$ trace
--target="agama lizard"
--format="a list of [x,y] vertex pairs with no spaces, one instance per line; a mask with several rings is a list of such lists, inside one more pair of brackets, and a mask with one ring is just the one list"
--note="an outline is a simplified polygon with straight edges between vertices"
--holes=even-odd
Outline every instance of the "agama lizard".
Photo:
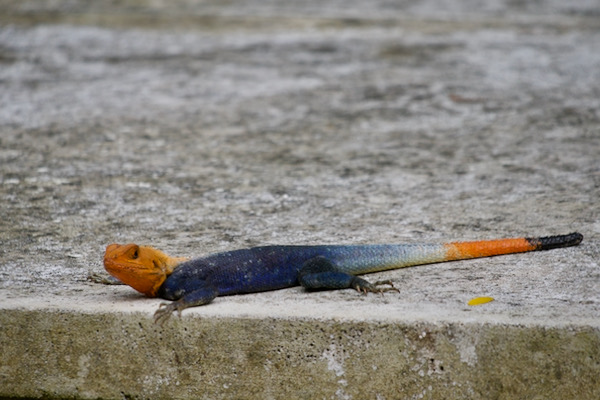
[[371,283],[355,275],[424,264],[574,246],[580,243],[584,237],[579,233],[537,238],[521,238],[435,244],[368,245],[267,246],[223,252],[192,260],[171,257],[156,249],[132,244],[111,244],[107,247],[104,259],[104,266],[109,273],[123,283],[150,297],[159,297],[174,302],[162,304],[155,314],[155,321],[162,323],[175,311],[179,313],[186,308],[208,304],[218,296],[273,290],[300,285],[310,290],[353,288],[360,292],[383,292],[395,289],[389,281]]

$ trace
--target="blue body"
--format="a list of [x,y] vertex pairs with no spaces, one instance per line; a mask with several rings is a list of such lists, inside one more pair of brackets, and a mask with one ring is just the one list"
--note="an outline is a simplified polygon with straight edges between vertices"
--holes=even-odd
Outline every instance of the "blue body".
[[188,261],[178,266],[162,285],[158,296],[170,300],[176,300],[193,291],[210,286],[216,290],[216,295],[225,295],[273,290],[299,285],[298,274],[307,261],[319,257],[323,257],[330,261],[338,270],[348,274],[355,275],[418,264],[442,261],[446,255],[442,245],[434,244],[418,245],[391,245],[273,246],[257,247],[226,252]]

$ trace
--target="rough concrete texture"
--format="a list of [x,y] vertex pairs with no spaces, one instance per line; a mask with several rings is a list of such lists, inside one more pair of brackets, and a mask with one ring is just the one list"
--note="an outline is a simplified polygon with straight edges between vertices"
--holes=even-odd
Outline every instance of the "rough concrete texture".
[[[431,399],[600,398],[600,221],[600,5],[590,1],[484,2],[294,1],[5,1],[0,4],[0,396],[44,398],[233,398]],[[142,297],[127,287],[97,285],[87,281],[89,273],[101,273],[104,247],[111,242],[151,244],[173,255],[192,256],[260,244],[391,243],[563,234],[573,231],[584,233],[584,242],[576,248],[425,266],[378,274],[368,279],[392,279],[402,294],[360,296],[351,291],[308,293],[299,288],[218,299],[209,306],[188,310],[161,328],[152,324],[152,313],[161,301]],[[467,300],[485,294],[496,300],[480,307],[467,307]]]

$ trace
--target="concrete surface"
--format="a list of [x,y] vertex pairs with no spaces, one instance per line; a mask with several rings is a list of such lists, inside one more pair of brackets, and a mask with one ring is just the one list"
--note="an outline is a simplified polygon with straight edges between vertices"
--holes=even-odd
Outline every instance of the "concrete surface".
[[[10,1],[3,0],[0,11],[0,396],[39,398],[115,398],[540,399],[600,399],[600,221],[600,8],[596,2],[320,1]],[[457,240],[560,234],[579,230],[586,238],[577,248],[417,267],[378,274],[368,279],[392,279],[402,294],[360,296],[351,291],[308,293],[299,288],[259,294],[219,298],[210,306],[189,310],[162,328],[153,325],[151,315],[161,301],[143,298],[127,287],[103,286],[86,281],[89,273],[101,273],[104,247],[111,242],[151,244],[173,255],[192,256],[258,244],[381,243]],[[465,305],[471,297],[492,295],[496,301],[475,308]]]

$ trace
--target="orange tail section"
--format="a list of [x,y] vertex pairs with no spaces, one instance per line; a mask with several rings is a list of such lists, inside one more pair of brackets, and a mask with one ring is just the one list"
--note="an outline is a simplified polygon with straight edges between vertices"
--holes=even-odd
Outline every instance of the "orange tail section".
[[526,238],[504,239],[467,242],[457,242],[445,244],[448,261],[491,256],[539,250],[547,250],[555,248],[573,246],[579,244],[584,237],[578,233],[570,233],[572,234],[537,238]]

